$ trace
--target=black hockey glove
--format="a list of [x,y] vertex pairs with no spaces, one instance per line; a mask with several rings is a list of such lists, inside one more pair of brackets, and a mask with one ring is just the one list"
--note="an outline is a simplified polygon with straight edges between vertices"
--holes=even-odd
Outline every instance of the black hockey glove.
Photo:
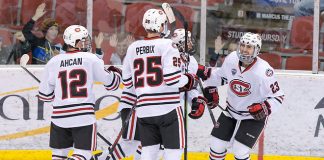
[[208,107],[209,105],[211,109],[213,109],[218,106],[219,102],[219,97],[218,92],[216,87],[209,86],[209,87],[204,88],[204,95],[207,100]]
[[198,64],[198,69],[196,75],[204,81],[208,79],[210,77],[211,73],[211,68],[209,68],[205,66]]
[[198,119],[203,115],[205,108],[207,100],[203,97],[199,96],[192,99],[192,101],[191,112],[187,115],[191,118],[194,119]]
[[248,108],[249,112],[254,119],[257,120],[262,120],[264,119],[271,114],[271,110],[269,105],[267,103],[261,102],[263,103],[255,103],[249,106]]
[[180,88],[179,89],[180,92],[187,91],[189,91],[193,89],[196,89],[198,84],[198,78],[195,74],[185,73],[184,75],[188,77],[188,83],[182,87]]
[[109,71],[116,72],[121,76],[122,76],[122,70],[119,68],[114,66],[110,66],[106,69]]

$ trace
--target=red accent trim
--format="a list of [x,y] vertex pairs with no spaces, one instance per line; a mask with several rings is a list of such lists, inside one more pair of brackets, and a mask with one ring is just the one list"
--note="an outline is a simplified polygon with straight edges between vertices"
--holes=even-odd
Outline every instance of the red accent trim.
[[118,152],[117,150],[117,146],[114,150],[114,152],[115,152],[118,159],[122,159],[122,158]]
[[80,50],[76,50],[74,51],[66,51],[66,54],[71,54],[75,53],[80,52]]
[[241,71],[241,67],[239,64],[239,68],[241,72],[241,73],[243,73],[247,71],[256,63],[257,59],[256,57],[253,62],[247,67],[242,71]]
[[127,139],[131,140],[133,135],[134,124],[135,118],[135,112],[133,112],[132,115],[132,120],[130,125],[131,127],[130,126],[130,131],[129,138]]
[[168,82],[181,77],[181,75],[179,75],[169,79],[164,78],[164,81]]
[[125,99],[129,100],[133,102],[135,102],[135,99],[130,98],[126,96],[121,96],[121,99]]
[[97,134],[96,124],[93,124],[93,144],[92,151],[95,151],[96,149],[97,141],[96,143],[97,139],[96,132]]
[[128,86],[127,87],[131,85],[133,83],[131,82],[127,83],[124,83],[124,86]]
[[95,110],[91,107],[86,107],[88,108],[81,108],[68,110],[58,111],[53,111],[53,114],[67,113],[72,112],[86,110],[93,110],[91,111]]
[[145,101],[155,101],[164,100],[179,99],[180,97],[181,96],[177,96],[173,97],[169,97],[157,98],[150,98],[142,99],[136,102],[138,102],[139,103]]
[[226,154],[221,156],[216,155],[211,152],[210,151],[210,156],[213,158],[223,158],[227,155]]
[[161,39],[161,37],[157,36],[153,37],[145,37],[144,40],[148,40]]
[[185,144],[184,145],[185,141],[184,143],[185,140],[184,135],[185,137],[184,133],[183,118],[182,112],[181,111],[181,107],[178,107],[177,109],[179,116],[180,114],[180,120],[179,118],[180,121],[181,135],[180,134],[181,138],[180,136],[181,140],[181,146],[179,147],[184,148]]
[[54,96],[50,98],[46,98],[39,95],[38,94],[38,98],[44,100],[53,100],[54,98]]

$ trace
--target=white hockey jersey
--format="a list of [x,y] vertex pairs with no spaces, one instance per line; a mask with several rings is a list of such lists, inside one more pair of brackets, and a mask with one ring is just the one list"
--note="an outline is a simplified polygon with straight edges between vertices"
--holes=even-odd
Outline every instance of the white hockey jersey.
[[129,88],[134,87],[137,100],[137,105],[136,112],[140,118],[157,116],[166,114],[180,106],[180,100],[179,87],[183,87],[187,82],[188,78],[182,74],[180,68],[181,62],[178,50],[176,46],[172,45],[172,41],[169,39],[162,39],[157,37],[148,39],[136,41],[129,46],[123,65],[123,80],[125,87]]
[[94,113],[94,109],[95,97],[93,91],[93,85],[94,81],[103,82],[107,90],[114,90],[118,89],[121,79],[120,75],[105,70],[103,61],[91,53],[83,52],[69,52],[65,54],[60,54],[52,58],[46,65],[43,74],[39,89],[39,99],[45,101],[53,101],[52,122],[58,126],[66,128],[82,126],[93,124],[96,121]]
[[[194,57],[193,56],[189,56],[188,71],[188,73],[196,74],[198,69],[198,63]],[[191,105],[192,99],[199,96],[199,91],[196,89],[192,89],[194,90],[191,90],[187,92],[188,96],[188,100],[190,106]],[[185,63],[181,63],[181,69],[182,73],[185,73],[186,71],[186,65]],[[184,92],[182,92],[180,93],[181,97],[181,102],[182,106],[184,106],[183,103],[184,105],[184,100],[185,96]]]
[[232,116],[237,119],[254,119],[249,113],[247,107],[254,103],[258,103],[263,102],[268,103],[271,107],[271,112],[273,113],[278,110],[281,106],[283,99],[284,94],[283,91],[275,77],[273,68],[265,61],[258,57],[256,59],[250,66],[244,69],[239,65],[239,61],[236,50],[227,56],[221,68],[212,70],[211,77],[205,81],[204,86],[219,86],[228,83],[227,98],[227,109]]

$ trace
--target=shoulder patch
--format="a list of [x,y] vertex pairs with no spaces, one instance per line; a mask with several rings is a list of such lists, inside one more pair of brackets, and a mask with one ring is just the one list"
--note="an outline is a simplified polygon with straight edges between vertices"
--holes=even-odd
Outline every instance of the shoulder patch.
[[269,77],[273,76],[273,70],[268,68],[265,73],[267,77]]

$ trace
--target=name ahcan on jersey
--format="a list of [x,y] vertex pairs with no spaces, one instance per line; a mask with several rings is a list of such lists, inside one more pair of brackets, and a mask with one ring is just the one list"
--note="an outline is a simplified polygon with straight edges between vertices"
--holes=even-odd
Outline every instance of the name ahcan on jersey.
[[137,55],[144,54],[154,53],[154,47],[155,47],[153,44],[152,46],[148,46],[136,47],[136,53]]
[[72,59],[62,60],[60,64],[60,67],[66,67],[76,65],[82,65],[82,58],[76,58]]

